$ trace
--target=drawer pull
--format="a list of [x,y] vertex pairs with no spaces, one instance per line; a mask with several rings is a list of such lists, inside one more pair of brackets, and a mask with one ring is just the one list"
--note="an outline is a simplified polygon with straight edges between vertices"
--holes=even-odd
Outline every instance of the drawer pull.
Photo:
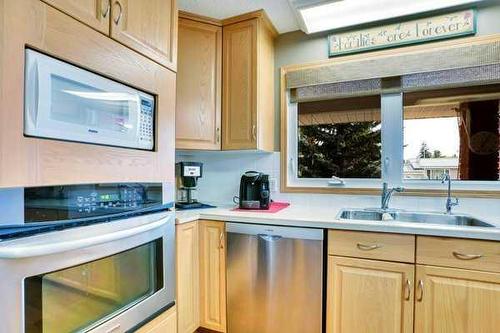
[[405,285],[405,300],[408,301],[410,300],[411,294],[411,282],[408,278]]
[[424,294],[424,284],[423,280],[419,280],[418,285],[418,293],[417,300],[418,302],[422,302]]
[[368,251],[377,249],[381,247],[382,246],[377,244],[371,245],[361,243],[357,243],[357,248],[364,251]]
[[455,258],[462,260],[472,260],[481,258],[484,255],[480,254],[465,254],[455,251],[452,252]]

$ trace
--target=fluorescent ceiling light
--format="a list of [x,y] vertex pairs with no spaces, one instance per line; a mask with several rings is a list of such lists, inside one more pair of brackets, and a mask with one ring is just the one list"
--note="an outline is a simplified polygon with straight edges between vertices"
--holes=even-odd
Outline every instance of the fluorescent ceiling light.
[[[343,0],[300,8],[298,10],[305,26],[306,33],[311,33],[342,28],[394,18],[416,14],[436,10],[468,4],[478,3],[485,0]],[[297,5],[301,1],[296,1]]]

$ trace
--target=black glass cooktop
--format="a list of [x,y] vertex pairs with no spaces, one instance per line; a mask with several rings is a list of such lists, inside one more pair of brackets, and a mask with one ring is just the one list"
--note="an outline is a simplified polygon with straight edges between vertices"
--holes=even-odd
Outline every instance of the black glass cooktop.
[[162,183],[113,183],[107,184],[72,185],[26,188],[0,189],[0,241],[14,238],[23,237],[39,233],[98,223],[165,210],[173,207],[172,203],[163,203]]

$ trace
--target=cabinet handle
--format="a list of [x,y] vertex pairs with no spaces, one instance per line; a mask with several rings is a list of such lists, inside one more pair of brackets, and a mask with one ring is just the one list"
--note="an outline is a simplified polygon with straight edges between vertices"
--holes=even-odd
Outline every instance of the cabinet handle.
[[106,7],[104,11],[101,11],[102,17],[105,18],[107,17],[110,11],[111,7],[110,1],[109,0],[105,0],[106,6]]
[[465,254],[455,251],[452,252],[455,258],[462,260],[472,260],[481,258],[484,255],[480,254]]
[[118,17],[115,18],[114,21],[115,24],[118,25],[122,17],[123,12],[123,8],[121,3],[119,1],[115,1],[114,4],[115,6],[116,4],[119,8],[119,12]]
[[216,128],[216,143],[220,143],[220,128]]
[[411,282],[408,278],[405,285],[405,300],[408,301],[410,300],[411,294]]
[[424,292],[424,284],[423,280],[419,280],[418,285],[418,292],[417,301],[420,302],[423,300]]
[[219,249],[224,249],[224,236],[223,232],[220,233],[219,242]]
[[371,245],[361,243],[357,243],[357,248],[364,251],[368,251],[377,249],[383,246],[377,244]]
[[256,140],[257,138],[257,129],[256,125],[253,125],[252,128],[252,134],[253,140]]

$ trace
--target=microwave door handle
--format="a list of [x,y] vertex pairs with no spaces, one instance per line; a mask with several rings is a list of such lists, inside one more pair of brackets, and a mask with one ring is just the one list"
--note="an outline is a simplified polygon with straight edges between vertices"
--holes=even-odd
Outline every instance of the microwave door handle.
[[28,75],[27,90],[25,93],[30,95],[30,101],[27,106],[28,110],[27,114],[28,118],[27,120],[29,128],[36,128],[37,124],[37,117],[39,105],[39,62],[35,59],[29,71]]
[[0,259],[18,259],[43,256],[80,249],[123,239],[154,230],[159,228],[167,224],[171,217],[165,217],[158,221],[132,228],[109,233],[102,234],[90,237],[47,244],[40,244],[32,245],[28,244],[24,245],[17,245],[0,247]]

